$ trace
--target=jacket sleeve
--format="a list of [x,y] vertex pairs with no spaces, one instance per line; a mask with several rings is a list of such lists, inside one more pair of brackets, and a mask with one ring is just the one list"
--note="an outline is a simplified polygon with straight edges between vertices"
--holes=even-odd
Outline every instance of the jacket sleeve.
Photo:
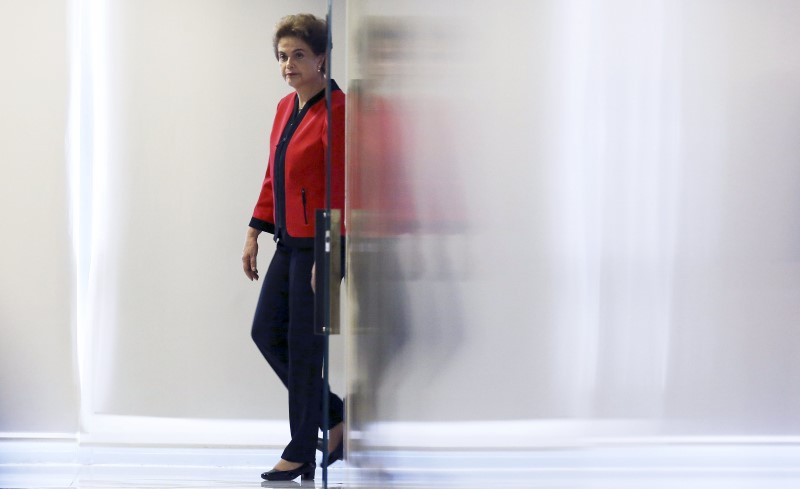
[[262,185],[262,189],[252,216],[250,221],[249,226],[262,231],[274,234],[275,230],[273,201],[272,180],[271,173],[268,167],[266,176]]
[[[344,97],[337,103],[332,104],[331,123],[331,205],[332,209],[340,209],[342,213],[342,223],[341,234],[345,235],[344,216],[345,184],[345,108]],[[326,152],[329,143],[327,125],[322,134],[323,146]]]
[[266,174],[263,182],[260,194],[250,221],[249,226],[259,230],[273,234],[275,233],[274,214],[274,205],[273,182],[271,168],[271,164],[268,164]]

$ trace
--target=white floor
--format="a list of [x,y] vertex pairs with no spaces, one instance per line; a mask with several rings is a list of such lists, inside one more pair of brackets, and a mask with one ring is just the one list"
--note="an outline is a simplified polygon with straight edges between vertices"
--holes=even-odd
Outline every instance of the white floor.
[[[767,446],[727,446],[633,446],[556,450],[501,452],[396,452],[376,454],[347,464],[337,463],[328,472],[328,488],[448,488],[637,489],[800,489],[800,445]],[[265,483],[259,476],[280,454],[278,450],[160,448],[122,447],[92,449],[48,446],[44,444],[0,444],[0,488],[159,488],[170,489],[201,488],[224,489],[268,487],[323,487],[322,471],[318,468],[315,483]],[[355,468],[356,462],[373,468]]]

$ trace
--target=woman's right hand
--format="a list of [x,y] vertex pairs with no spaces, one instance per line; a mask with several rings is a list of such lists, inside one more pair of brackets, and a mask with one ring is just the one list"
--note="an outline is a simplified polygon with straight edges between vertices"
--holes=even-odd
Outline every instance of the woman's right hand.
[[257,267],[257,263],[258,245],[257,238],[259,233],[261,232],[249,226],[242,255],[242,264],[244,273],[251,281],[259,279]]

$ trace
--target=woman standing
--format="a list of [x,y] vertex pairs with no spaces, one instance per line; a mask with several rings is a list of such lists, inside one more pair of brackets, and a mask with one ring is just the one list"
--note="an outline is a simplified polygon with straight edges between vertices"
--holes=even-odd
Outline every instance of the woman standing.
[[288,389],[291,439],[277,464],[261,476],[267,480],[292,480],[299,476],[314,480],[318,428],[330,428],[329,464],[341,458],[343,438],[343,402],[337,395],[330,393],[329,426],[321,426],[323,337],[314,333],[314,294],[311,287],[311,276],[314,259],[315,209],[325,208],[325,160],[327,148],[331,146],[331,203],[333,208],[344,208],[344,154],[345,96],[335,82],[331,81],[331,141],[328,140],[328,120],[325,99],[325,59],[327,36],[327,22],[309,14],[285,16],[277,25],[273,39],[274,52],[283,78],[294,91],[279,101],[270,139],[270,157],[265,179],[247,233],[242,259],[244,272],[248,278],[258,280],[257,259],[259,234],[265,231],[274,235],[276,250],[266,274],[253,321],[252,338],[267,361]]

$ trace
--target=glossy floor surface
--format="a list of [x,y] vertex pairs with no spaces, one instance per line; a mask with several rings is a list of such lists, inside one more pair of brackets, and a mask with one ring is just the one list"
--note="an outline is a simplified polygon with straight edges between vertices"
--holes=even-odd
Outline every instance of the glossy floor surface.
[[[549,450],[530,452],[397,452],[377,454],[369,460],[370,469],[339,463],[328,471],[328,488],[472,488],[611,489],[793,489],[800,487],[800,446],[783,446],[695,446],[619,447],[611,449]],[[239,449],[235,457],[227,450],[210,450],[160,449],[156,451],[137,448],[115,449],[113,454],[98,452],[87,457],[84,452],[76,462],[39,463],[32,454],[35,447],[28,446],[18,454],[5,447],[0,460],[0,488],[83,488],[90,489],[133,488],[156,488],[173,489],[200,488],[223,489],[268,487],[323,487],[322,470],[317,470],[316,481],[303,483],[299,481],[272,483],[261,481],[260,474],[266,467],[255,466],[245,450]],[[280,454],[276,451],[254,450],[255,458],[264,460]],[[225,463],[250,465],[224,466]]]

